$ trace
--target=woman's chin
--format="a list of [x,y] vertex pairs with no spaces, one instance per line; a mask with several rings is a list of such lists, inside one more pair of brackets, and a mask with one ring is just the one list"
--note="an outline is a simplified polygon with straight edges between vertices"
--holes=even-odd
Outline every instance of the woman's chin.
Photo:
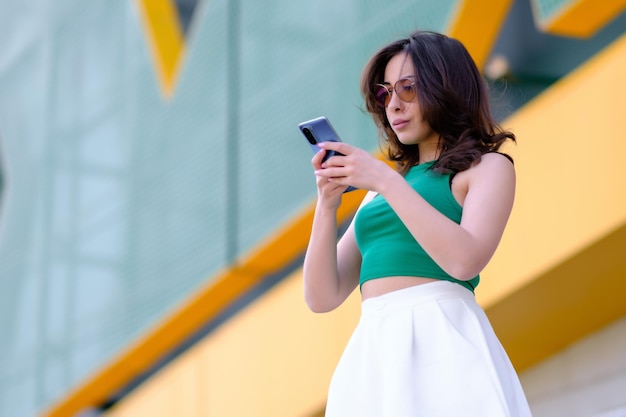
[[406,146],[411,146],[416,145],[418,141],[416,139],[412,138],[406,138],[398,137],[399,142],[403,145]]

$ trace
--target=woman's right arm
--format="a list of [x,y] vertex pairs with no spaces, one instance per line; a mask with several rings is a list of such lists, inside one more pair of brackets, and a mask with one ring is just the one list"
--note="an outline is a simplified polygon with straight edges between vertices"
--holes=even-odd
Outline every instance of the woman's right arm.
[[337,244],[337,230],[336,213],[324,210],[320,210],[318,206],[315,213],[311,235],[304,262],[303,274],[304,278],[304,297],[309,308],[316,313],[328,312],[338,307],[352,292],[358,286],[361,257],[354,236],[353,224],[350,225]]
[[[309,243],[305,256],[303,269],[305,302],[311,310],[318,313],[331,311],[339,306],[352,292],[358,286],[361,258],[356,242],[352,222],[337,244],[337,223],[336,214],[344,187],[328,182],[326,178],[317,177],[318,197]],[[313,158],[312,163],[315,169],[321,169],[321,162],[324,152],[320,152]]]

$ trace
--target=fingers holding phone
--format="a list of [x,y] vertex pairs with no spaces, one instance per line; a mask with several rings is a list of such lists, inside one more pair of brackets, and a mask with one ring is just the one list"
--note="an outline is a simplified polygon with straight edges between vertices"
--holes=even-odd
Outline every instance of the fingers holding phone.
[[[332,142],[341,143],[341,140],[327,118],[323,117],[320,117],[298,124],[299,129],[312,150],[316,154],[311,161],[315,170],[323,169],[322,164],[335,155],[344,156],[341,152],[331,149],[324,149],[322,144]],[[348,185],[344,192],[348,192],[357,189]],[[319,186],[319,175],[318,177],[318,188]]]

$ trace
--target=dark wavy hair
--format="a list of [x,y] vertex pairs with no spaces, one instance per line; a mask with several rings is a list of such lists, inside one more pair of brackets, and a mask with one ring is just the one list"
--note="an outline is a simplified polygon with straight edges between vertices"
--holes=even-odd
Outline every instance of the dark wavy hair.
[[500,128],[491,115],[486,83],[468,52],[461,42],[442,34],[428,31],[416,31],[407,38],[398,40],[380,49],[370,60],[364,69],[361,81],[361,91],[364,97],[366,109],[372,116],[380,134],[380,138],[386,146],[388,158],[396,163],[398,171],[404,174],[413,166],[419,163],[418,145],[405,145],[400,142],[391,127],[384,108],[375,100],[375,85],[383,83],[385,69],[390,59],[399,53],[406,53],[412,61],[416,72],[417,95],[423,118],[439,136],[440,154],[432,169],[442,173],[456,173],[467,169],[485,153],[497,151],[508,138],[515,142],[515,134]]

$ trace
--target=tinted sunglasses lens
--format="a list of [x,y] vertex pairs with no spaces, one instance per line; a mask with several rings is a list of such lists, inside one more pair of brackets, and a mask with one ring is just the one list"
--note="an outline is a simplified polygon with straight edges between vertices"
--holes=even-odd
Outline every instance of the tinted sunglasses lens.
[[378,104],[382,106],[382,107],[386,107],[388,104],[390,100],[390,96],[389,92],[385,86],[377,86],[377,89],[375,93],[375,98]]
[[405,102],[410,102],[414,100],[416,96],[416,92],[414,83],[408,79],[402,79],[397,82],[394,88],[400,99]]

